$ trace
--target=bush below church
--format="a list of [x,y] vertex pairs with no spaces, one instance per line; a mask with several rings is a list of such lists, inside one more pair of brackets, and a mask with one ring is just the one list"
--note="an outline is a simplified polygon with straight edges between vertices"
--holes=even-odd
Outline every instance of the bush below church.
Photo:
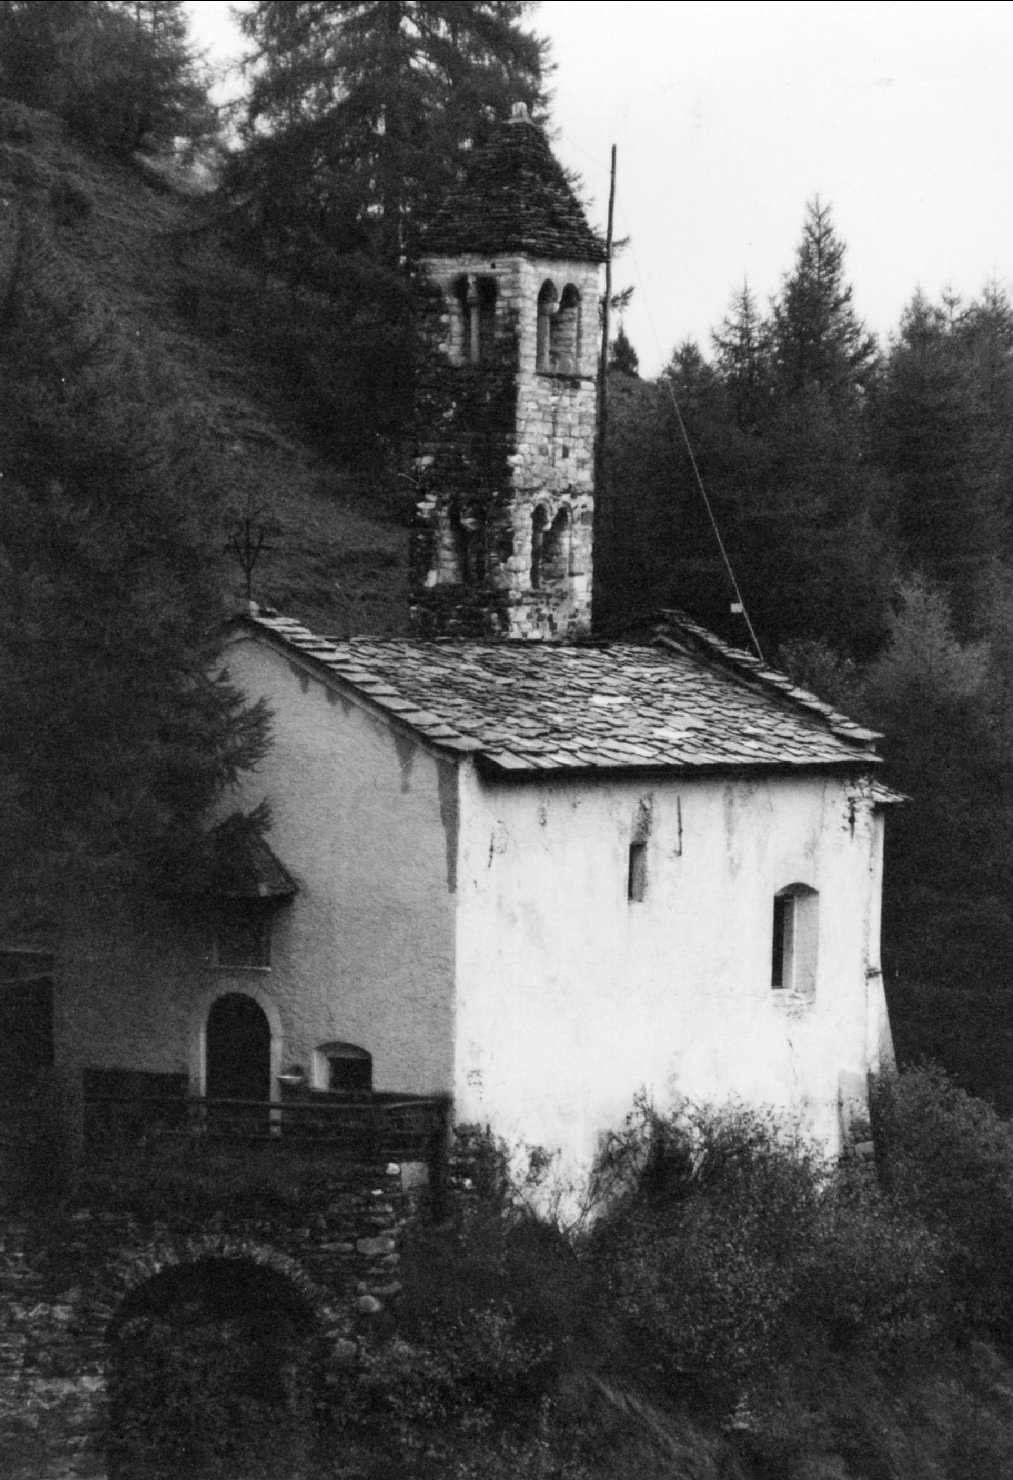
[[383,1464],[406,1476],[536,1475],[568,1480],[671,1475],[802,1476],[820,1454],[834,1476],[953,1477],[1013,1473],[1013,1386],[1000,1344],[1008,1338],[1007,1274],[998,1243],[1013,1172],[1013,1153],[1006,1124],[932,1070],[917,1070],[882,1085],[875,1105],[881,1165],[828,1164],[770,1117],[742,1110],[659,1112],[640,1104],[604,1156],[597,1187],[604,1200],[590,1231],[569,1238],[535,1220],[520,1202],[466,1208],[455,1227],[418,1235],[404,1262],[405,1291],[397,1327],[369,1358],[347,1420]]

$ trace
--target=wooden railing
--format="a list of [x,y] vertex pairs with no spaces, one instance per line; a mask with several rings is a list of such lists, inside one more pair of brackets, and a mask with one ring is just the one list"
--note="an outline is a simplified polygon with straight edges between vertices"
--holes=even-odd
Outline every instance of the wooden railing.
[[447,1135],[448,1103],[445,1099],[377,1094],[358,1097],[311,1096],[269,1102],[120,1095],[86,1095],[84,1105],[84,1138],[87,1157],[102,1160],[120,1148],[191,1143],[277,1143],[279,1148],[300,1146],[329,1148],[334,1156],[349,1160],[432,1161],[441,1156]]

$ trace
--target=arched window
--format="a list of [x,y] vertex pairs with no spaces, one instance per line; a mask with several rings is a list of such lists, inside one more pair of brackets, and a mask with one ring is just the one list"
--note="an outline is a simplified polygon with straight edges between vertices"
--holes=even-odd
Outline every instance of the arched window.
[[465,274],[456,279],[453,285],[452,303],[451,358],[458,364],[478,364],[490,358],[494,340],[497,290],[496,279],[487,275]]
[[787,991],[806,997],[814,997],[816,985],[818,942],[818,891],[802,884],[793,884],[781,890],[773,898],[773,913],[771,981],[772,989]]
[[439,584],[459,584],[464,581],[467,562],[467,536],[462,524],[459,507],[456,500],[449,504],[439,522],[438,577]]
[[557,584],[565,580],[569,573],[570,553],[570,511],[565,506],[557,514],[551,525],[545,532],[542,543],[541,566],[542,585]]
[[531,562],[531,586],[533,590],[543,589],[563,582],[569,574],[570,548],[570,514],[568,508],[561,508],[550,524],[548,511],[544,505],[538,505],[532,517]]
[[578,373],[580,360],[581,302],[578,289],[572,284],[566,285],[560,298],[553,283],[547,279],[540,291],[538,300],[537,367],[540,372],[574,375]]
[[533,590],[541,589],[543,581],[543,551],[548,521],[548,512],[542,504],[535,509],[532,520],[530,583]]
[[477,280],[477,301],[472,312],[473,338],[476,332],[474,327],[477,321],[478,353],[471,356],[474,363],[487,362],[491,359],[495,341],[497,286],[495,278],[488,276],[480,276]]
[[344,1041],[334,1041],[320,1045],[316,1051],[317,1063],[317,1081],[321,1087],[337,1093],[371,1093],[373,1067],[371,1054],[360,1046]]
[[548,279],[543,285],[539,293],[537,307],[538,316],[537,329],[537,349],[536,366],[539,371],[548,372],[554,368],[552,361],[552,327],[558,307],[558,296],[554,285]]
[[579,369],[581,317],[580,295],[575,286],[570,284],[564,288],[557,313],[552,325],[550,358],[552,362],[551,368],[559,373],[576,375]]

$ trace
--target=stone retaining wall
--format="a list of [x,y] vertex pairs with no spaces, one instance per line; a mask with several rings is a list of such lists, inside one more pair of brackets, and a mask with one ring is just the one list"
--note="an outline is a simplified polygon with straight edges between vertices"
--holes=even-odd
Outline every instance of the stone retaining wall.
[[340,1166],[293,1178],[287,1189],[277,1180],[218,1195],[216,1207],[199,1189],[197,1198],[159,1196],[128,1181],[85,1196],[76,1207],[47,1222],[0,1220],[0,1472],[9,1477],[96,1477],[104,1475],[104,1428],[112,1329],[125,1300],[163,1272],[211,1260],[246,1261],[287,1279],[309,1313],[330,1369],[355,1363],[360,1343],[385,1305],[398,1294],[401,1231],[416,1212],[421,1169],[389,1164],[380,1167]]

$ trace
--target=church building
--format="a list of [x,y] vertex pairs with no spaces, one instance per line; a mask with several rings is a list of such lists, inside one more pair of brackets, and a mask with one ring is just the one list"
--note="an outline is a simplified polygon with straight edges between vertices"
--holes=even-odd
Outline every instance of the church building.
[[[429,235],[422,302],[416,513],[411,539],[411,635],[403,638],[320,636],[268,608],[239,615],[230,626],[227,662],[232,679],[274,711],[272,750],[223,806],[216,865],[132,942],[95,950],[56,999],[57,1062],[69,1079],[128,1071],[171,1078],[187,1095],[280,1101],[288,1095],[448,1095],[457,1122],[487,1125],[513,1147],[540,1146],[577,1178],[591,1168],[601,1135],[619,1124],[641,1090],[663,1108],[679,1099],[774,1106],[836,1154],[867,1112],[867,1082],[892,1053],[878,954],[885,790],[872,734],[677,612],[659,613],[639,642],[599,643],[591,629],[598,306],[603,253],[541,131],[521,113],[495,131]],[[265,842],[245,837],[236,818],[268,800],[273,821]]]

